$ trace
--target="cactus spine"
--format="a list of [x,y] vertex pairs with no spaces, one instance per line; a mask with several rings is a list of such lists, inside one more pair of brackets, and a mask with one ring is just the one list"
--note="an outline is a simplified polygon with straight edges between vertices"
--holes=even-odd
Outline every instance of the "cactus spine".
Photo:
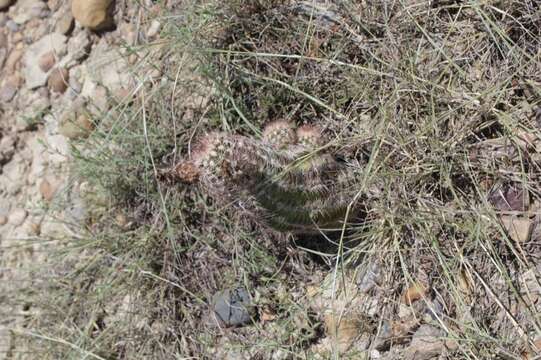
[[348,204],[351,199],[352,192],[349,185],[353,175],[346,166],[340,165],[330,154],[323,154],[317,151],[324,143],[322,133],[318,127],[306,125],[296,129],[291,123],[284,121],[275,121],[265,127],[262,140],[257,140],[242,136],[222,133],[210,133],[199,142],[190,160],[183,161],[176,166],[175,173],[183,181],[192,183],[198,180],[206,190],[218,199],[229,201],[240,200],[268,224],[277,230],[301,233],[307,233],[340,228]]

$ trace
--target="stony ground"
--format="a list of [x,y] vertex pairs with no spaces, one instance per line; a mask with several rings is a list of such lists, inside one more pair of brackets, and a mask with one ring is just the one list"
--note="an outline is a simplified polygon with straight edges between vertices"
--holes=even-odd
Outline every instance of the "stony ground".
[[101,30],[102,20],[86,19],[94,12],[100,12],[99,6],[86,8],[80,9],[81,14],[72,13],[69,1],[20,0],[15,2],[0,1],[0,269],[0,301],[3,320],[0,324],[0,359],[13,354],[9,330],[31,309],[23,303],[9,304],[8,297],[29,282],[32,271],[37,270],[45,260],[44,247],[59,245],[46,239],[58,238],[69,230],[70,225],[81,219],[85,211],[83,204],[66,192],[74,183],[69,173],[70,143],[82,139],[93,126],[90,117],[109,111],[108,97],[125,97],[130,85],[125,54],[127,47],[138,44],[137,33],[142,33],[149,38],[156,36],[159,30],[160,23],[144,23],[146,14],[152,11],[152,1],[148,2],[141,7],[131,2],[117,2],[114,12],[108,19],[109,23]]

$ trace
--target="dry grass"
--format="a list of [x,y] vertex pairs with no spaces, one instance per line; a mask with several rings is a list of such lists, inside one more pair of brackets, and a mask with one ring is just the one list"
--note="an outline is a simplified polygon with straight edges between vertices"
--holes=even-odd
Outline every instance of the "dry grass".
[[[339,283],[346,272],[377,262],[384,275],[370,295],[379,299],[377,314],[369,320],[376,325],[396,321],[402,294],[410,285],[421,282],[427,286],[423,311],[435,310],[435,321],[457,345],[446,357],[452,359],[519,358],[527,343],[541,336],[538,294],[528,294],[521,275],[532,269],[539,277],[540,239],[536,231],[525,243],[512,240],[499,222],[499,210],[489,195],[512,186],[528,192],[527,212],[539,199],[539,148],[524,145],[523,136],[539,137],[541,7],[536,1],[343,1],[324,6],[310,2],[228,0],[225,4],[191,4],[188,9],[174,9],[161,20],[167,23],[161,44],[132,50],[162,71],[161,80],[140,76],[140,86],[132,102],[116,104],[78,154],[76,165],[77,180],[88,182],[95,193],[105,195],[107,204],[95,210],[78,237],[70,240],[54,258],[55,265],[24,296],[34,297],[39,314],[27,320],[31,343],[52,358],[224,358],[235,350],[249,353],[251,359],[268,359],[280,352],[287,358],[315,358],[311,346],[323,336],[322,315],[308,308],[307,285],[320,283],[327,274]],[[327,149],[342,161],[358,168],[359,176],[350,186],[359,190],[354,200],[368,210],[362,223],[349,224],[337,240],[294,237],[267,230],[235,204],[224,208],[195,187],[167,182],[159,176],[159,170],[171,166],[188,153],[195,139],[211,128],[259,138],[263,124],[276,119],[321,125],[330,137]],[[222,330],[210,321],[208,305],[214,291],[239,285],[249,289],[259,310],[259,319],[249,327]],[[277,315],[270,323],[260,320],[266,311]],[[390,340],[383,348],[404,346]],[[529,215],[537,222],[540,215],[530,211]]]

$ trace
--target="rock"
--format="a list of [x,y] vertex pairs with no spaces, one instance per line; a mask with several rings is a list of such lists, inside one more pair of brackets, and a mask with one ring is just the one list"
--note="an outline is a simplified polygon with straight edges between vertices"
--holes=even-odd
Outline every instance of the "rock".
[[21,59],[23,55],[22,51],[18,49],[13,49],[10,53],[7,58],[5,64],[4,69],[7,73],[11,73],[15,72],[20,59]]
[[520,187],[516,186],[509,186],[505,187],[502,187],[492,192],[489,196],[489,202],[493,205],[496,210],[501,211],[525,211],[529,208],[530,199],[528,191]]
[[8,42],[6,35],[2,32],[0,30],[0,48],[7,48]]
[[213,300],[213,310],[216,317],[219,322],[226,326],[241,326],[250,323],[252,320],[253,305],[252,307],[250,297],[246,290],[242,288],[237,288],[237,289],[221,291],[214,295]]
[[73,140],[85,138],[89,135],[94,128],[94,124],[92,123],[87,115],[83,113],[75,114],[67,112],[63,115],[60,120],[59,127],[59,133],[69,139]]
[[24,73],[26,84],[29,89],[33,89],[45,85],[47,81],[48,76],[47,72],[42,71],[40,67],[40,60],[43,55],[52,52],[53,52],[57,59],[61,57],[66,53],[66,43],[67,39],[63,34],[53,33],[45,36],[35,43],[28,47],[23,59],[24,67]]
[[57,68],[50,73],[47,83],[48,88],[53,92],[61,93],[65,92],[68,86],[69,82],[69,71],[64,68]]
[[71,13],[66,11],[62,13],[60,17],[57,21],[55,25],[55,32],[65,35],[68,35],[73,30],[74,26],[74,19]]
[[83,26],[91,30],[104,30],[114,25],[112,17],[112,9],[114,2],[113,0],[73,0],[71,9],[73,17]]
[[407,304],[409,305],[414,302],[425,297],[427,292],[427,287],[423,284],[420,282],[414,282],[403,294],[401,300],[403,304]]
[[56,190],[53,186],[48,180],[44,179],[45,180],[42,180],[39,186],[39,189],[40,193],[44,200],[48,202],[52,201],[56,192]]
[[10,84],[6,84],[0,88],[0,102],[3,103],[7,103],[11,101],[14,97],[17,91],[16,87]]
[[89,36],[87,32],[81,31],[74,36],[69,39],[67,48],[68,53],[69,61],[68,65],[74,65],[89,55],[91,46],[91,41]]
[[56,62],[55,52],[54,54],[53,50],[42,55],[39,59],[38,64],[41,70],[46,73],[51,69],[52,69]]
[[326,333],[331,343],[330,346],[332,353],[336,352],[341,354],[348,351],[360,334],[361,326],[360,322],[356,319],[348,316],[343,316],[343,314],[327,313],[324,320]]
[[34,18],[42,16],[43,12],[49,10],[46,3],[41,0],[18,0],[14,9],[14,14],[12,17],[13,21],[20,25],[25,23]]
[[85,84],[89,81],[102,85],[112,93],[116,93],[120,88],[131,89],[133,86],[133,78],[129,70],[129,65],[125,57],[120,54],[117,49],[111,48],[103,38],[99,43],[94,47],[91,54],[86,63],[86,78],[83,87],[83,95],[89,97],[93,95],[93,90],[89,89],[86,93],[85,88],[89,88],[89,84]]
[[424,324],[419,327],[413,336],[410,346],[405,350],[404,359],[411,360],[425,360],[433,358],[443,353],[446,349],[445,342],[442,340],[443,332],[434,326]]
[[16,143],[16,138],[17,137],[8,135],[9,136],[5,136],[0,139],[0,165],[2,165],[10,161],[14,155]]
[[12,211],[9,215],[8,221],[15,227],[22,225],[26,218],[28,214],[27,211],[21,208],[17,208]]
[[533,222],[530,218],[526,217],[520,217],[508,215],[504,215],[500,218],[503,226],[507,232],[510,238],[517,242],[522,243],[528,241],[532,232]]
[[0,215],[0,226],[2,226],[6,224],[7,224],[8,220],[8,218],[6,216],[2,215]]
[[8,20],[5,25],[7,29],[8,29],[12,32],[14,32],[14,33],[19,31],[20,27],[16,22],[12,20]]
[[357,285],[360,291],[366,293],[375,287],[380,283],[382,275],[381,266],[376,262],[368,263],[366,268],[359,271],[356,279]]
[[157,35],[158,35],[161,25],[161,24],[159,21],[155,20],[153,20],[150,25],[147,31],[146,36],[149,38],[153,38]]
[[4,10],[8,8],[12,3],[12,0],[0,0],[0,10]]

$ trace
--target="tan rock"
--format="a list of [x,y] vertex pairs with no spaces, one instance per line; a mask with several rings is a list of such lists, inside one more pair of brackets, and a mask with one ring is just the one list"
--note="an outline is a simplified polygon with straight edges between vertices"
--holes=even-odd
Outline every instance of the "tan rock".
[[92,30],[103,30],[113,25],[113,20],[111,14],[112,6],[115,2],[112,0],[73,0],[72,5],[72,15],[82,26]]
[[510,237],[515,241],[520,242],[524,242],[529,241],[532,230],[533,225],[533,221],[526,217],[520,217],[508,215],[504,215],[500,217],[502,224],[505,229]]
[[43,199],[49,202],[53,199],[56,192],[56,191],[55,187],[47,180],[45,179],[40,183],[39,188],[40,194],[42,195]]
[[61,119],[60,122],[59,133],[69,139],[75,140],[87,137],[93,129],[94,127],[93,123],[90,120],[87,115],[83,114],[79,114],[74,118],[67,116]]
[[39,63],[39,68],[44,72],[48,72],[54,66],[56,62],[56,58],[54,53],[55,52],[51,51],[42,55],[39,60],[38,65]]
[[405,291],[402,297],[402,303],[406,304],[410,304],[418,300],[424,298],[427,292],[427,287],[420,282],[415,282]]
[[361,326],[359,320],[352,318],[350,314],[343,316],[340,314],[329,313],[325,315],[325,327],[327,336],[331,339],[333,350],[343,353],[349,349],[360,334]]
[[54,92],[60,93],[64,93],[68,86],[69,76],[69,72],[64,68],[58,68],[53,70],[49,76],[47,84],[49,89]]
[[3,10],[9,7],[13,2],[12,0],[0,0],[0,10]]
[[0,226],[2,226],[6,224],[8,222],[8,218],[6,216],[2,215],[0,217]]

